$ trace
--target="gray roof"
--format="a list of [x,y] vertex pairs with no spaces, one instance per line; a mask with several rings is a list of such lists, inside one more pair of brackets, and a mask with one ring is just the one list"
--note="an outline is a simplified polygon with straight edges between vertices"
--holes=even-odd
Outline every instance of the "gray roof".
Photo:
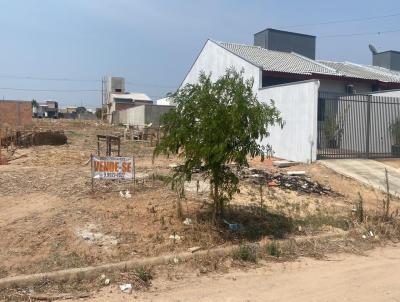
[[371,80],[378,80],[382,82],[389,82],[400,83],[400,72],[398,72],[384,68],[376,66],[368,65],[357,64],[349,62],[340,62],[322,61],[318,61],[321,63],[337,70],[337,72],[344,76],[354,78],[366,79]]
[[326,61],[316,61],[293,52],[289,53],[269,50],[258,46],[219,42],[214,42],[222,47],[249,62],[267,71],[307,75],[317,74],[341,77],[346,77],[371,80],[375,80],[383,82],[400,83],[400,73],[380,67],[357,64],[346,62],[342,63]]
[[296,53],[290,53],[268,50],[258,46],[253,46],[229,43],[221,43],[220,41],[219,45],[255,65],[266,70],[271,71],[308,75],[316,73],[321,74],[336,75],[336,71],[329,67],[319,63],[313,60],[300,55]]

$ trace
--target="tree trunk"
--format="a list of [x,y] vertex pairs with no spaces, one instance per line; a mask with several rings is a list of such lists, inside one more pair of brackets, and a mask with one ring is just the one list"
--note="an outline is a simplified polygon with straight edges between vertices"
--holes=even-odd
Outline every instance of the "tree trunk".
[[215,184],[213,184],[213,194],[214,208],[213,219],[215,223],[217,219],[217,218],[220,214],[219,194],[218,186]]
[[210,199],[214,200],[214,192],[213,194],[214,188],[213,183],[211,179],[210,182],[209,197]]

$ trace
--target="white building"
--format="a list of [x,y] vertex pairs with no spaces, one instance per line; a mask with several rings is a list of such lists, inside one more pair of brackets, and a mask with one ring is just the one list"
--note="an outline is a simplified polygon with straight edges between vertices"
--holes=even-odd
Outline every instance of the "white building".
[[166,98],[162,98],[155,101],[155,104],[162,106],[174,106],[174,104],[172,98],[168,97],[164,97]]
[[400,89],[400,72],[378,66],[315,60],[315,37],[299,34],[268,29],[255,35],[255,45],[248,45],[218,42],[211,40],[207,41],[183,81],[182,86],[188,83],[197,83],[201,71],[211,75],[212,80],[216,80],[225,73],[228,68],[233,67],[237,70],[244,70],[244,78],[254,80],[253,91],[261,102],[274,101],[285,122],[283,129],[279,127],[272,128],[270,137],[264,143],[270,143],[275,152],[275,156],[305,163],[317,159],[318,127],[323,121],[325,111],[323,93],[352,94],[370,94],[377,91],[392,89]]
[[143,93],[131,93],[125,91],[125,82],[124,78],[120,77],[108,77],[106,82],[105,89],[105,94],[107,114],[107,121],[112,124],[113,120],[113,114],[114,112],[123,110],[137,106],[149,104],[153,103],[150,97]]

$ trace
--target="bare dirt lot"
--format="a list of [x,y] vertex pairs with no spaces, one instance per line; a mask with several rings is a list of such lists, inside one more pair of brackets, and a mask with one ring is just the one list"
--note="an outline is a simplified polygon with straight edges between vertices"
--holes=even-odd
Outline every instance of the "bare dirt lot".
[[[91,191],[90,166],[89,159],[91,153],[96,153],[96,133],[114,133],[122,130],[91,122],[53,121],[49,124],[41,122],[41,126],[64,130],[68,138],[68,145],[58,146],[40,146],[17,150],[8,165],[0,165],[0,278],[10,276],[86,266],[184,251],[191,247],[198,246],[204,249],[262,240],[266,238],[275,239],[322,233],[339,233],[349,229],[354,223],[353,210],[361,195],[366,210],[374,210],[381,206],[384,194],[335,173],[319,164],[303,165],[282,169],[273,168],[271,159],[263,162],[258,159],[251,160],[251,167],[268,173],[277,172],[284,174],[288,170],[304,170],[310,181],[317,181],[332,192],[327,194],[307,193],[288,187],[268,186],[266,182],[255,182],[251,175],[241,180],[241,191],[230,203],[226,216],[230,223],[240,223],[244,229],[240,232],[231,231],[226,224],[214,226],[210,221],[207,185],[197,176],[200,189],[197,193],[196,181],[186,184],[185,198],[181,200],[183,216],[177,217],[177,194],[165,181],[171,171],[170,164],[180,163],[178,159],[161,157],[152,160],[153,147],[148,144],[122,140],[122,156],[135,156],[138,180],[134,189],[132,183],[113,181],[95,181],[95,190]],[[132,197],[122,198],[119,191],[130,189]],[[182,222],[188,217],[192,221],[186,225]],[[170,235],[179,235],[179,239],[171,239]],[[398,207],[394,202],[393,212]]]

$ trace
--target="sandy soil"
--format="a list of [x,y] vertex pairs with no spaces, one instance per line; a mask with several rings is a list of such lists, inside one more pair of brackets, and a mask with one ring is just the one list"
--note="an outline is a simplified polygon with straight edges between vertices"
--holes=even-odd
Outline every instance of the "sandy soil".
[[122,294],[113,284],[91,298],[83,300],[88,302],[151,301],[183,301],[187,302],[212,301],[323,301],[399,301],[400,291],[399,285],[400,273],[400,245],[394,245],[376,249],[368,253],[367,257],[344,254],[332,255],[325,260],[319,260],[304,258],[294,262],[276,263],[269,263],[259,268],[250,270],[235,270],[223,275],[215,274],[200,277],[193,276],[174,281],[161,280],[155,280],[154,285],[149,292],[135,292],[131,294]]

